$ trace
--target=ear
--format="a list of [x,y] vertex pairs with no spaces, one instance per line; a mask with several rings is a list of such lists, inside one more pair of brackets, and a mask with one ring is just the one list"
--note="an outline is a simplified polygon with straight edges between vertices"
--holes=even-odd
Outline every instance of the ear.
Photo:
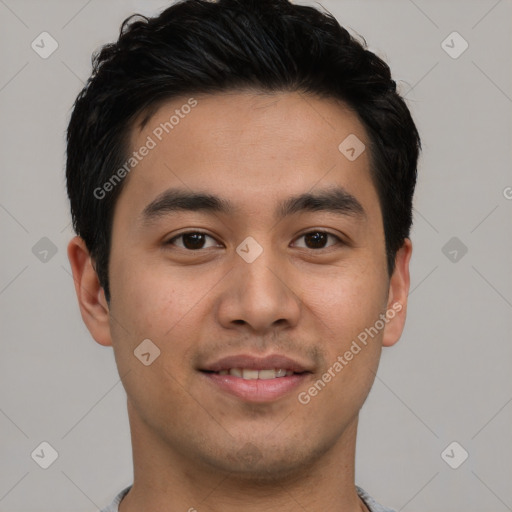
[[112,345],[109,318],[109,308],[105,296],[103,288],[101,286],[90,255],[85,243],[81,237],[76,236],[68,244],[67,252],[71,267],[78,301],[82,318],[93,338],[100,344],[106,346]]
[[388,319],[383,336],[382,345],[388,347],[394,345],[399,339],[403,331],[405,324],[407,309],[407,303],[410,284],[410,280],[409,265],[412,253],[412,244],[410,239],[406,238],[403,245],[397,252],[395,259],[395,267],[390,282],[386,312]]

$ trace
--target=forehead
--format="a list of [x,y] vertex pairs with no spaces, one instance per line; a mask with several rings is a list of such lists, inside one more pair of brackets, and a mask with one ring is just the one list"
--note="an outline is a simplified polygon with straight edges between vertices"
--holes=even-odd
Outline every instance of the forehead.
[[[288,196],[334,186],[341,186],[366,204],[365,209],[372,210],[377,196],[370,174],[370,154],[364,148],[368,146],[367,134],[357,115],[344,104],[336,100],[314,97],[296,92],[268,94],[238,91],[215,94],[176,98],[159,106],[150,117],[141,116],[133,128],[130,141],[131,151],[142,153],[142,147],[150,148],[129,174],[120,200],[127,195],[135,211],[139,213],[166,189],[177,187],[195,192],[207,192],[229,200],[240,214],[243,209],[247,212],[274,210],[270,203],[281,202]],[[356,159],[348,158],[354,153],[346,152],[353,144],[359,155]]]

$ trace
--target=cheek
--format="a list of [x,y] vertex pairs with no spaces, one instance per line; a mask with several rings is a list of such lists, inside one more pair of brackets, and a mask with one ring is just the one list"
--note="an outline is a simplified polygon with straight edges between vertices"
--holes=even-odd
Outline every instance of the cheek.
[[[141,414],[148,414],[147,418],[157,417],[162,411],[152,409],[153,404],[171,402],[178,408],[187,404],[187,395],[183,390],[189,376],[186,371],[187,365],[182,363],[190,358],[189,353],[194,347],[194,326],[198,324],[196,315],[205,315],[198,303],[202,295],[197,293],[193,286],[187,286],[190,277],[180,272],[171,273],[160,265],[138,262],[133,258],[127,258],[115,266],[111,275],[112,291],[111,314],[111,328],[115,357],[120,375],[127,375],[124,384],[129,396]],[[134,353],[137,347],[146,339],[151,340],[160,351],[159,356],[148,366],[144,366]],[[151,390],[152,399],[147,401],[147,390]]]
[[113,265],[114,269],[111,274],[112,308],[112,314],[124,319],[139,336],[148,337],[153,336],[157,339],[162,339],[197,305],[201,298],[201,290],[194,286],[187,270],[177,270],[147,259],[127,258],[118,260],[119,264]]
[[338,267],[328,274],[319,275],[303,274],[301,281],[302,299],[314,317],[318,319],[320,328],[328,333],[342,344],[355,337],[364,329],[374,324],[386,303],[387,293],[387,279],[379,270],[375,263],[366,265],[360,265],[357,269]]
[[[186,370],[197,348],[197,340],[201,338],[200,333],[206,324],[210,310],[207,292],[215,285],[215,275],[211,274],[212,283],[208,278],[198,276],[197,270],[190,268],[177,269],[154,262],[137,262],[133,258],[129,264],[123,261],[112,275],[112,291],[111,328],[116,360],[121,373],[134,369],[141,371],[139,362],[134,356],[134,350],[145,338],[150,340],[160,349],[160,355],[151,368],[159,367],[166,374],[165,369],[182,383],[190,377]],[[171,380],[171,389],[176,383]],[[158,384],[158,380],[154,380],[154,385]]]
[[368,329],[374,326],[385,306],[386,288],[387,280],[374,264],[359,272],[338,270],[328,277],[314,278],[303,281],[305,292],[303,298],[314,324],[312,328],[316,334],[318,343],[324,354],[325,364],[318,379],[303,390],[302,400],[312,402],[308,405],[316,418],[326,414],[325,421],[331,421],[332,417],[343,417],[347,411],[358,410],[366,398],[374,380],[380,356],[382,331],[372,336],[368,335]]

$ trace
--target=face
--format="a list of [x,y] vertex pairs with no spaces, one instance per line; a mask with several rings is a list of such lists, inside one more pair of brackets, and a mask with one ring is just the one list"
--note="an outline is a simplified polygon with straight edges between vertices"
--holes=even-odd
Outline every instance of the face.
[[[200,96],[171,101],[160,108],[141,130],[135,127],[131,140],[132,150],[151,146],[130,173],[115,208],[109,270],[111,296],[108,333],[102,339],[112,346],[128,397],[131,419],[160,440],[171,455],[215,469],[272,476],[307,466],[329,451],[338,449],[371,388],[383,344],[392,345],[400,336],[405,311],[403,288],[408,286],[407,256],[390,281],[386,268],[383,222],[376,189],[370,175],[368,150],[354,159],[350,149],[344,153],[338,147],[351,134],[368,147],[367,135],[356,115],[338,102],[290,93],[268,95],[239,92]],[[152,340],[143,344],[147,366],[133,355],[143,340]],[[167,133],[162,127],[179,110]]]

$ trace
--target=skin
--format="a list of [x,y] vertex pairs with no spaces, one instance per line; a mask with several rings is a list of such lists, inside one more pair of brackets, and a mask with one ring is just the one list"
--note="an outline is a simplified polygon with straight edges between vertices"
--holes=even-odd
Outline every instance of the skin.
[[[397,254],[394,274],[387,276],[382,216],[376,190],[370,176],[368,150],[350,162],[337,147],[351,133],[367,144],[367,133],[356,115],[340,102],[292,93],[238,92],[196,96],[198,104],[137,166],[128,177],[115,207],[109,273],[111,300],[107,304],[84,241],[76,236],[67,247],[82,316],[93,338],[101,345],[112,346],[127,397],[133,448],[134,486],[120,505],[120,512],[142,510],[255,511],[366,511],[354,488],[354,461],[358,413],[373,383],[382,347],[396,344],[405,324],[412,244],[407,238]],[[216,389],[196,369],[223,356],[242,353],[259,354],[282,353],[306,363],[314,370],[303,386],[272,403],[251,404]],[[324,211],[305,211],[280,219],[274,216],[276,205],[291,196],[341,185],[363,205],[365,218]],[[234,212],[173,211],[148,224],[142,221],[143,209],[165,190],[176,187],[214,194],[233,202]],[[318,380],[359,335],[395,304],[401,304],[402,310],[305,406],[296,397]],[[156,126],[188,100],[180,97],[162,106],[142,129],[134,128],[130,142],[134,150],[143,145]],[[162,352],[150,366],[144,366],[132,353],[148,337]],[[235,252],[238,245],[250,235],[264,250],[254,262],[248,263]],[[204,249],[194,251],[180,246],[185,240],[171,238],[188,231],[207,232]],[[309,248],[304,234],[323,230],[340,238],[329,238],[325,248]]]

